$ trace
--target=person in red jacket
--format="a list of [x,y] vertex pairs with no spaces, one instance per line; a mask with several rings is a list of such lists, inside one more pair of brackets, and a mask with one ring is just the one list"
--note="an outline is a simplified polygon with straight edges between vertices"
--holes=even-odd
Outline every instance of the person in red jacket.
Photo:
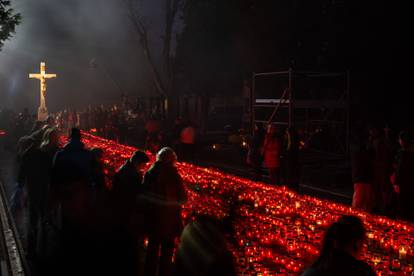
[[264,142],[263,149],[264,165],[268,170],[271,184],[275,185],[279,185],[280,161],[281,142],[277,135],[277,126],[272,124],[268,126],[268,127]]

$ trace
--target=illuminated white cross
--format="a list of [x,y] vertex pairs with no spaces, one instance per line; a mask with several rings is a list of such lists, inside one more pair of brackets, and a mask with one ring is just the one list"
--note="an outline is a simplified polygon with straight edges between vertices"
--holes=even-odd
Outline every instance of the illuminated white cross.
[[55,74],[46,74],[46,66],[45,62],[41,62],[40,67],[40,74],[29,74],[29,78],[34,78],[40,80],[40,106],[38,110],[38,120],[43,121],[47,119],[48,113],[46,105],[46,99],[45,101],[46,95],[46,80],[48,79],[55,78],[58,76]]

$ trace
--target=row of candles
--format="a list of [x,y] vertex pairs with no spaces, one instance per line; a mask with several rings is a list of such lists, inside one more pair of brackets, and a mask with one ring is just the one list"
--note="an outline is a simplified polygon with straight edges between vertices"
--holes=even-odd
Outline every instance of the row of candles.
[[[410,275],[413,270],[414,250],[414,225],[404,222],[373,215],[359,211],[347,206],[324,200],[298,194],[284,187],[276,187],[226,174],[214,169],[200,167],[185,163],[178,163],[177,167],[185,183],[189,200],[183,207],[182,215],[184,223],[194,218],[196,214],[208,214],[221,219],[230,219],[234,235],[228,237],[228,245],[236,259],[238,273],[246,275],[270,275],[279,274],[298,275],[318,256],[325,229],[342,215],[356,215],[364,221],[368,233],[363,259],[373,266],[378,275]],[[104,149],[104,161],[109,184],[110,176],[136,149],[85,133],[83,133],[85,144],[89,147],[98,147]],[[153,161],[155,156],[150,156]]]

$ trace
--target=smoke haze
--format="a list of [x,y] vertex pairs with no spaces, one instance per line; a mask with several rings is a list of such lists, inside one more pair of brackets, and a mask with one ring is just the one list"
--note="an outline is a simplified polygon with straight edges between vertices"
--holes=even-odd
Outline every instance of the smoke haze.
[[[122,5],[120,0],[14,0],[13,4],[15,11],[21,13],[23,18],[22,23],[16,28],[16,33],[10,40],[5,42],[3,49],[0,53],[0,109],[5,107],[19,110],[27,106],[31,112],[37,110],[39,98],[39,80],[28,79],[28,74],[39,72],[40,62],[45,60],[47,73],[56,73],[58,77],[47,82],[47,103],[49,110],[54,111],[67,107],[81,108],[90,104],[98,104],[116,101],[123,92],[132,95],[142,95],[152,91],[151,79],[147,72],[147,64],[141,53],[136,36],[126,15],[126,7]],[[161,25],[159,21],[162,14],[156,1],[148,1],[149,5],[143,7],[141,12],[151,24],[151,40],[155,47],[159,46]]]

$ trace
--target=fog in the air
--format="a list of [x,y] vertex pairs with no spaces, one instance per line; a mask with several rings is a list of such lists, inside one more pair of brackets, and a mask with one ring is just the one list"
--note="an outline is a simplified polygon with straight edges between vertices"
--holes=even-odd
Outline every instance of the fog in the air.
[[[89,104],[109,103],[115,101],[124,93],[131,95],[141,95],[151,93],[152,87],[147,68],[147,64],[141,53],[137,39],[127,16],[126,6],[122,4],[122,0],[13,0],[14,9],[22,14],[23,21],[17,28],[16,33],[12,39],[6,42],[0,54],[0,108],[8,107],[19,110],[27,106],[32,113],[37,109],[39,97],[39,81],[27,78],[29,73],[38,73],[40,61],[46,61],[47,73],[56,73],[59,78],[47,81],[47,103],[49,110],[54,111],[67,107],[81,108]],[[154,47],[160,47],[162,12],[157,1],[142,1],[140,13],[144,15],[146,21],[150,27],[151,40]]]

